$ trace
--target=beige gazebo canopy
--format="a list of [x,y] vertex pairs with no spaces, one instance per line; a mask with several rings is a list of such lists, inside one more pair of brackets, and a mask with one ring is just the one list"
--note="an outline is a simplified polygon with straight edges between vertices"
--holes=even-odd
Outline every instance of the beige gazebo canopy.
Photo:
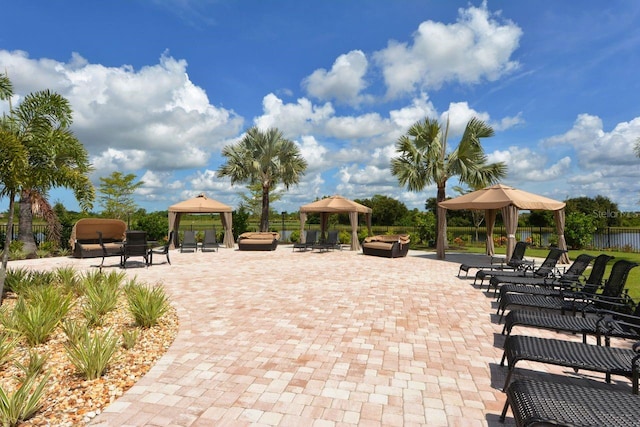
[[[210,198],[203,194],[197,195],[197,197],[180,202],[169,207],[168,211],[169,223],[169,231],[175,230],[179,229],[180,220],[183,213],[220,213],[223,227],[225,229],[223,243],[227,247],[234,248],[234,241],[232,231],[232,213],[233,209],[229,206]],[[178,245],[178,237],[176,232],[171,246],[174,247]]]
[[300,237],[304,243],[304,227],[307,217],[307,213],[319,213],[321,218],[321,234],[326,231],[328,220],[328,216],[333,213],[348,213],[352,230],[351,245],[351,250],[360,250],[360,245],[358,238],[358,214],[361,213],[365,214],[369,234],[371,234],[371,217],[372,209],[366,206],[340,196],[334,195],[300,207]]
[[[501,211],[507,234],[507,260],[511,256],[515,243],[515,235],[518,219],[518,210],[548,210],[553,211],[558,235],[558,245],[560,249],[567,249],[566,241],[564,236],[565,214],[565,203],[527,192],[506,185],[499,184],[469,193],[462,196],[438,203],[440,208],[456,210],[485,210],[485,218],[487,230],[486,249],[488,255],[494,255],[494,248],[492,236],[497,210]],[[444,230],[439,230],[437,250],[439,258],[444,259],[444,241],[445,237],[440,235]],[[566,253],[560,258],[560,263],[568,263],[569,259]]]

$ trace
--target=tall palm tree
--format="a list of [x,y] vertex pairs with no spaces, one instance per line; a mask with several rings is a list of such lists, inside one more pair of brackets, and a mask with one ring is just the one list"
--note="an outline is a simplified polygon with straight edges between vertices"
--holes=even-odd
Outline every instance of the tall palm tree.
[[292,185],[297,184],[306,169],[307,165],[298,148],[292,141],[284,138],[282,132],[275,128],[270,128],[263,132],[256,127],[252,127],[238,143],[225,146],[222,153],[227,160],[218,170],[218,177],[229,176],[232,184],[239,182],[251,184],[260,184],[262,191],[262,206],[260,224],[260,231],[269,231],[269,190],[279,183],[284,184],[287,189]]
[[32,228],[34,213],[43,213],[43,217],[48,220],[49,229],[56,238],[57,220],[46,198],[49,190],[55,187],[63,187],[71,189],[83,210],[91,209],[96,192],[87,174],[92,170],[90,165],[87,151],[69,128],[72,121],[72,111],[68,100],[59,94],[44,90],[28,94],[20,104],[11,113],[15,131],[29,153],[29,172],[21,186],[19,205],[19,240],[23,242],[25,252],[29,254],[34,253],[36,249]]
[[[420,191],[432,183],[437,186],[437,204],[445,200],[447,180],[453,176],[457,176],[460,182],[475,188],[490,185],[506,175],[506,166],[502,162],[488,164],[480,139],[493,136],[494,132],[490,126],[477,118],[469,120],[458,146],[452,151],[447,151],[447,141],[449,122],[443,128],[437,120],[426,118],[411,126],[406,134],[400,137],[396,145],[396,150],[400,155],[391,160],[391,173],[398,178],[400,185],[405,186],[411,191]],[[446,209],[437,206],[437,257],[443,260],[446,236]]]

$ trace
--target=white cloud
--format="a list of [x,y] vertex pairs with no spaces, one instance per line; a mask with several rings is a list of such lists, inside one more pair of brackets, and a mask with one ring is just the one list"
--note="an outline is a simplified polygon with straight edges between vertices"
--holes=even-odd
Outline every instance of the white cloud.
[[320,106],[314,106],[312,102],[305,98],[299,98],[295,104],[292,103],[286,104],[274,94],[270,93],[263,98],[263,114],[253,120],[255,125],[261,129],[276,128],[282,131],[286,138],[294,138],[299,135],[312,134],[318,125],[328,118],[334,115],[335,111],[330,103],[326,103]]
[[413,44],[390,41],[386,48],[374,53],[373,58],[382,67],[382,71],[387,87],[387,97],[395,98],[405,93],[410,93],[417,89],[439,88],[443,84],[449,82],[458,82],[464,84],[475,84],[484,80],[493,81],[518,67],[518,62],[510,59],[513,52],[518,48],[522,30],[510,20],[498,21],[499,13],[492,14],[487,9],[485,2],[481,7],[470,7],[466,9],[460,9],[457,23],[447,24],[431,21],[424,21],[413,36]]
[[507,178],[510,182],[542,182],[549,181],[566,176],[571,165],[571,159],[568,157],[564,157],[549,165],[549,159],[541,152],[533,152],[530,148],[513,147],[509,147],[508,150],[499,150],[487,155],[489,163],[498,162],[504,162],[507,166],[508,173]]
[[75,52],[68,63],[45,59],[31,60],[25,53],[0,50],[0,63],[6,66],[17,93],[23,95],[46,87],[59,93],[70,101],[74,114],[73,131],[88,151],[98,169],[112,170],[117,167],[125,170],[146,169],[157,171],[182,169],[204,166],[212,151],[219,151],[227,138],[237,135],[243,120],[232,111],[211,106],[206,93],[189,80],[186,61],[175,59],[164,53],[158,64],[144,67],[136,72],[131,66],[111,67],[90,63]]
[[319,69],[315,71],[304,79],[302,85],[310,96],[320,100],[335,100],[340,103],[352,105],[359,105],[363,98],[359,93],[366,88],[367,84],[364,79],[368,66],[368,62],[364,53],[358,49],[345,54],[341,55],[335,60],[331,70]]

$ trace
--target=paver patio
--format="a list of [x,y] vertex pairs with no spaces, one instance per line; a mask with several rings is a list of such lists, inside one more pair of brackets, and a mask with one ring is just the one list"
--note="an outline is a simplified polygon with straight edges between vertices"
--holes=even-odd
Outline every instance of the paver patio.
[[[351,426],[489,426],[514,425],[509,417],[504,425],[498,421],[505,399],[501,390],[507,369],[500,365],[503,326],[496,323],[494,299],[471,284],[473,280],[457,278],[459,263],[469,261],[469,255],[447,254],[447,261],[437,261],[433,253],[411,251],[407,258],[387,259],[346,251],[292,253],[291,246],[282,246],[273,252],[247,252],[222,248],[217,252],[171,253],[172,265],[158,264],[148,268],[126,268],[126,273],[148,283],[163,283],[180,316],[180,329],[174,344],[146,376],[93,420],[92,426]],[[522,362],[517,371],[542,378],[554,377],[583,382],[600,375],[591,373],[574,373],[566,369]],[[81,270],[95,267],[96,259],[53,258],[14,262],[51,268],[71,264]],[[521,328],[518,333],[559,337],[553,332]],[[610,387],[629,390],[629,381],[616,377]],[[118,258],[106,258],[107,269],[117,268]],[[582,337],[565,335],[568,340]]]

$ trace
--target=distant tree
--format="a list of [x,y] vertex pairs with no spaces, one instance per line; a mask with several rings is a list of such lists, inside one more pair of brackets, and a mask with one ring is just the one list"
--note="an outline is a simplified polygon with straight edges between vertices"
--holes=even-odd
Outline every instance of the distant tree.
[[370,199],[355,199],[354,201],[368,207],[372,208],[371,220],[374,225],[387,226],[398,225],[404,217],[408,214],[409,210],[404,203],[388,196],[376,194]]
[[593,217],[595,226],[599,229],[603,229],[608,227],[619,226],[621,223],[621,215],[617,205],[606,197],[598,195],[594,198],[585,197],[581,197],[565,200],[566,206],[566,211],[567,215],[573,212],[579,212]]
[[103,215],[110,218],[126,220],[136,211],[137,207],[133,197],[135,191],[145,183],[142,181],[134,182],[137,178],[135,174],[131,173],[125,175],[118,171],[114,171],[107,177],[100,177],[99,195],[99,202],[103,209]]
[[[391,171],[402,186],[407,186],[410,191],[420,191],[433,182],[437,187],[437,203],[446,199],[446,182],[453,176],[457,176],[460,182],[475,188],[490,185],[506,175],[506,166],[502,162],[489,164],[481,144],[481,138],[493,136],[494,131],[488,124],[476,118],[469,120],[458,146],[452,151],[448,151],[447,142],[449,123],[443,129],[436,119],[427,118],[410,127],[406,135],[401,136],[396,144],[396,150],[400,155],[391,160]],[[446,209],[437,209],[438,232],[446,237]],[[438,259],[444,259],[445,241],[438,245]]]
[[274,128],[261,131],[256,126],[249,129],[243,139],[237,143],[223,147],[222,153],[227,162],[218,169],[218,177],[229,176],[232,185],[239,182],[260,185],[262,190],[262,204],[260,224],[260,231],[269,231],[270,195],[270,189],[281,183],[288,189],[291,185],[298,184],[307,167],[307,163],[301,155],[299,149],[294,142],[284,138],[282,132]]
[[552,211],[542,210],[533,210],[527,217],[527,225],[534,227],[554,227],[555,221]]
[[[262,211],[262,185],[258,183],[247,185],[247,192],[239,193],[242,200],[241,203],[248,212],[251,217],[260,218]],[[283,191],[279,191],[273,186],[269,191],[269,198],[270,204],[281,200],[284,193]],[[278,213],[270,207],[270,215],[274,215]]]
[[567,245],[575,249],[581,249],[587,246],[590,242],[596,229],[593,216],[580,212],[572,212],[566,216],[565,229],[565,236]]
[[238,240],[237,239],[239,235],[247,231],[249,231],[248,226],[249,212],[245,207],[241,205],[233,214],[233,230],[234,239]]

